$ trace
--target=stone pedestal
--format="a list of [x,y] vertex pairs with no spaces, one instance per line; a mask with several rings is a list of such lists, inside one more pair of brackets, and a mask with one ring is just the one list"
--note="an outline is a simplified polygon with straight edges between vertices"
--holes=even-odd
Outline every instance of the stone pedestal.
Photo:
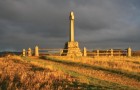
[[72,41],[74,42],[67,42],[65,45],[65,49],[64,47],[63,54],[61,55],[66,56],[82,56],[82,54],[80,50],[78,42]]

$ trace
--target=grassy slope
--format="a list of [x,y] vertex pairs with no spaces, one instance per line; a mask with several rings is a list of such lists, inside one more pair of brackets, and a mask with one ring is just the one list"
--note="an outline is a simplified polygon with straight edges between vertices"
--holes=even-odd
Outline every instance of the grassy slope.
[[[93,90],[91,89],[104,90],[108,89],[115,90],[136,90],[140,88],[140,76],[139,69],[140,65],[139,61],[135,61],[125,60],[127,61],[123,64],[125,65],[125,63],[129,64],[129,69],[124,71],[123,67],[119,66],[120,65],[115,62],[105,61],[94,61],[94,63],[90,63],[74,62],[70,60],[60,60],[52,58],[44,57],[40,59],[39,58],[27,57],[22,57],[22,58],[15,56],[16,57],[5,58],[1,58],[0,61],[0,90],[11,89],[46,89],[46,90],[50,89],[57,90],[57,89],[62,90],[69,90],[73,89],[86,90]],[[130,67],[134,68],[135,69],[130,69]],[[115,68],[114,66],[115,63]]]
[[35,64],[40,65],[45,67],[50,64],[51,68],[62,71],[71,75],[72,76],[76,77],[79,81],[81,83],[86,83],[83,85],[87,85],[85,87],[89,89],[120,89],[126,90],[139,89],[140,87],[140,83],[139,78],[140,80],[140,75],[137,73],[132,72],[128,72],[124,70],[115,69],[103,67],[97,65],[93,66],[95,65],[86,64],[78,62],[74,62],[67,60],[68,61],[63,60],[59,60],[46,57],[45,61],[41,59],[40,60],[36,59],[36,61],[32,59],[28,58],[25,59],[28,60],[33,63],[37,63]]
[[[51,67],[45,68],[41,66],[43,65],[39,66],[32,63],[28,60],[24,60],[19,57],[15,56],[13,56],[11,57],[0,58],[0,90],[34,90],[68,90],[81,88],[82,89],[87,88],[84,85],[82,86],[82,83],[79,82],[78,83],[76,78],[72,77],[71,76],[60,71],[57,71],[50,68]],[[78,87],[78,84],[81,84],[81,86]],[[47,63],[46,65],[48,65]]]

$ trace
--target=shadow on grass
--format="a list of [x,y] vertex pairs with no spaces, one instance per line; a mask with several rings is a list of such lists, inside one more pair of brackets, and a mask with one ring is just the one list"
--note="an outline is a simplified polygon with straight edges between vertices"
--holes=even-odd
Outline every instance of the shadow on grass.
[[[53,80],[52,84],[53,82],[52,89],[55,90],[62,90],[60,89],[65,90],[96,90],[109,89],[109,87],[97,85],[92,85],[85,83],[81,83],[77,81],[73,81],[73,82],[66,80],[68,79],[63,79],[59,80],[55,79],[57,80]],[[40,89],[44,87],[44,86],[48,84],[48,82],[43,82],[45,83],[41,84]]]
[[96,78],[91,77],[85,74],[83,74],[70,70],[66,71],[66,72],[73,76],[77,77],[82,76],[87,79],[90,84],[82,83],[78,83],[80,84],[76,83],[75,85],[77,86],[78,84],[79,88],[80,86],[83,87],[81,86],[86,87],[81,89],[83,90],[115,90],[113,89],[118,90],[131,90],[135,89],[135,88],[127,86],[126,86],[119,84],[107,81],[98,79]]
[[22,64],[23,62],[19,60],[15,59],[13,59],[11,60],[15,63],[19,63]]
[[117,74],[122,75],[126,77],[132,78],[137,80],[140,81],[140,76],[139,75],[132,72],[128,72],[119,70],[104,68],[105,67],[94,66],[87,64],[80,63],[68,61],[60,60],[51,58],[49,57],[43,56],[39,58],[43,59],[48,60],[59,63],[72,66],[77,67],[85,68],[89,69],[98,70],[105,71],[105,72]]
[[130,61],[126,60],[126,62],[130,62],[136,64],[140,64],[140,62],[136,61]]
[[8,84],[9,86],[10,76],[5,76],[4,80],[0,82],[0,90],[2,89],[3,90],[7,90]]
[[20,77],[19,76],[18,77],[16,73],[12,81],[10,78],[11,78],[10,74],[8,77],[8,75],[3,78],[0,82],[0,90],[16,90],[18,87],[19,89],[22,84],[20,81]]
[[[57,79],[53,80],[51,84],[47,82],[41,83],[40,82],[40,87],[39,85],[38,90],[48,90],[44,88],[46,87],[44,86],[49,85],[49,87],[53,90],[60,90],[62,89],[63,90],[94,90],[92,89],[97,90],[109,89],[107,88],[109,87],[104,87],[97,85],[92,85],[84,83],[80,83],[76,81],[71,82],[65,79],[58,80]],[[16,76],[15,74],[14,79],[13,81],[10,80],[10,76],[6,76],[0,83],[0,90],[12,90],[21,89],[21,90],[26,88],[27,89],[32,90],[31,86],[26,85],[26,83],[21,83],[21,78],[20,80],[19,76]],[[29,83],[32,85],[32,82]],[[62,88],[60,89],[60,86]]]
[[[30,65],[32,71],[44,71],[45,69],[44,68],[33,65]],[[26,64],[28,64],[24,62],[19,60],[13,59],[12,61],[15,63]]]
[[[110,88],[105,86],[104,87],[99,85],[90,85],[90,84],[86,84],[86,83],[72,82],[71,84],[70,82],[68,83],[68,87],[73,87],[73,88],[68,88],[69,90],[73,90],[74,87],[76,90],[78,89],[78,90],[103,90],[103,89],[109,89]],[[77,87],[78,87],[78,88]],[[76,88],[77,88],[77,89]]]
[[34,71],[44,71],[45,69],[41,67],[38,67],[34,65],[31,65],[31,70]]

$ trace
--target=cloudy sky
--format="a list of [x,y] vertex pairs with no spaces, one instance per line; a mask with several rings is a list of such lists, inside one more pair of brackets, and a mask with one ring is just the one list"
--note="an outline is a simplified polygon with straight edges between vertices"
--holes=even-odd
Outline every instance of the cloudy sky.
[[116,48],[120,48],[124,49],[130,46],[135,50],[140,50],[140,0],[0,0],[0,51],[7,50],[21,50],[25,48],[31,47],[32,48],[37,45],[42,48],[63,48],[65,43],[69,40],[69,15],[70,11],[74,11],[75,15],[75,37],[76,41],[78,41],[81,48],[86,47],[89,49],[103,49]]

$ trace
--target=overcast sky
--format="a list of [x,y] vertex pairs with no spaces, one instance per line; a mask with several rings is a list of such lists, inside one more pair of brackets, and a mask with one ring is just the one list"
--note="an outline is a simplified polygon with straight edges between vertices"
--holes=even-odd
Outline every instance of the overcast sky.
[[129,47],[135,50],[140,50],[140,0],[0,0],[0,51],[7,50],[21,50],[24,48],[26,49],[30,47],[32,48],[37,45],[41,48],[63,48],[65,43],[69,40],[69,15],[70,11],[74,11],[75,17],[75,39],[79,42],[80,48],[86,47],[89,49],[101,49],[120,48],[125,49]]

